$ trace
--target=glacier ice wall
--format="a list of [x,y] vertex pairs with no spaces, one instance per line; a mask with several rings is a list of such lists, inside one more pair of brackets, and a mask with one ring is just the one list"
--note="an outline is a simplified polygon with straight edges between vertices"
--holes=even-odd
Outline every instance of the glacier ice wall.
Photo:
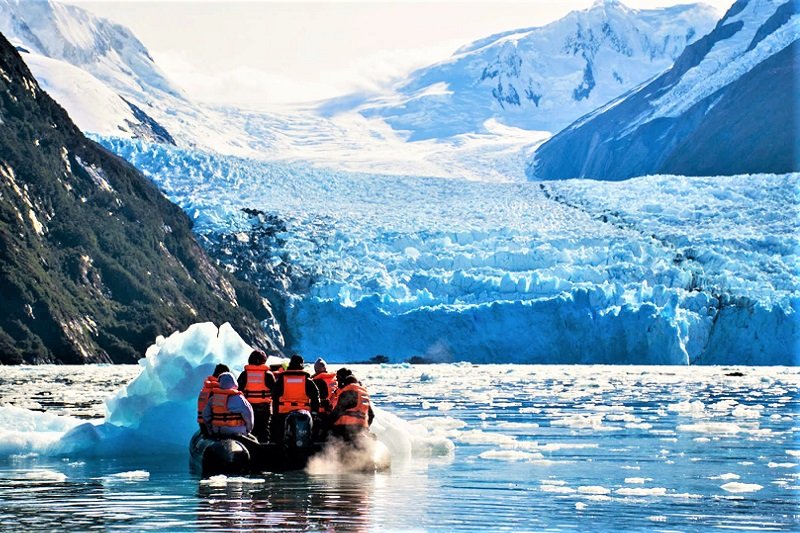
[[[259,264],[292,264],[304,277],[304,283],[286,284],[285,325],[289,328],[290,347],[310,357],[321,355],[333,361],[362,360],[381,354],[395,361],[417,356],[433,361],[691,364],[695,363],[794,364],[800,362],[798,315],[798,175],[763,175],[705,178],[653,176],[616,184],[578,181],[551,183],[488,183],[347,173],[304,166],[256,161],[119,140],[100,139],[105,145],[138,167],[193,218],[200,236],[232,235],[216,255],[231,271],[257,276]],[[279,220],[269,241],[257,240],[266,219]]]

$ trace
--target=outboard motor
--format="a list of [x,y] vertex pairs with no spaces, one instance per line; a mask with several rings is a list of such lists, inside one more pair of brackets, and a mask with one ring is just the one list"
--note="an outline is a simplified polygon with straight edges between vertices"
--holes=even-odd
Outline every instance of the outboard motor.
[[313,441],[312,434],[313,426],[312,415],[307,411],[301,410],[299,411],[293,411],[287,414],[284,424],[283,443],[284,448],[288,454],[301,453],[308,454],[313,446]]

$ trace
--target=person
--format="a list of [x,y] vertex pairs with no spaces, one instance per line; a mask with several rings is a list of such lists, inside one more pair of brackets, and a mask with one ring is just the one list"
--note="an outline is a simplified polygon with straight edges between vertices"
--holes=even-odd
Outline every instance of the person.
[[201,432],[204,436],[209,434],[208,428],[203,419],[203,411],[208,401],[212,390],[218,387],[218,376],[224,372],[231,372],[228,366],[224,364],[217,364],[213,371],[213,373],[204,380],[203,386],[199,394],[197,402],[197,420]]
[[336,397],[336,401],[331,414],[331,434],[346,441],[353,442],[369,433],[369,427],[375,418],[368,393],[351,371],[342,368],[337,374],[337,379],[342,378],[338,383],[339,388]]
[[323,358],[318,358],[314,364],[314,369],[315,373],[311,377],[318,389],[320,398],[320,416],[328,416],[332,410],[331,401],[336,391],[337,386],[336,375],[327,371],[327,365]]
[[203,411],[203,418],[212,435],[236,437],[247,437],[253,429],[254,416],[252,407],[243,394],[239,391],[233,374],[229,372],[222,372],[218,378],[218,387],[213,389],[208,402]]
[[275,377],[266,365],[267,357],[263,351],[257,349],[252,351],[244,368],[238,379],[238,387],[252,406],[254,414],[254,422],[253,435],[262,443],[268,442],[270,437],[270,425],[272,406],[272,392],[275,382]]
[[273,390],[273,434],[277,443],[283,438],[283,425],[287,415],[292,412],[302,410],[309,411],[313,416],[319,411],[319,391],[309,375],[304,369],[304,362],[302,356],[295,354],[291,358],[287,369],[278,375]]

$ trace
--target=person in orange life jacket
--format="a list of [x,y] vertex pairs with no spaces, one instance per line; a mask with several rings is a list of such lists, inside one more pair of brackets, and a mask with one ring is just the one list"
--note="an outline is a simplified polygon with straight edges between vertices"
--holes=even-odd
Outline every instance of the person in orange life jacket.
[[236,381],[232,373],[224,372],[218,378],[219,387],[213,389],[209,400],[203,411],[203,418],[212,435],[229,436],[233,437],[240,436],[248,436],[253,428],[254,417],[252,407],[241,392],[237,388]]
[[369,427],[374,419],[374,414],[367,391],[350,371],[343,369],[347,372],[337,373],[337,378],[341,376],[342,380],[338,382],[339,387],[336,397],[336,402],[331,415],[332,435],[348,441],[353,441],[369,433]]
[[311,377],[319,390],[320,402],[320,415],[328,415],[331,411],[331,400],[335,393],[337,386],[336,375],[327,371],[327,367],[326,363],[322,358],[318,358],[314,364],[314,375]]
[[260,442],[265,443],[269,441],[270,433],[270,424],[272,405],[272,392],[275,382],[275,377],[266,365],[267,357],[263,351],[255,349],[250,355],[248,361],[238,379],[238,387],[252,406],[254,413],[254,425],[253,434]]
[[203,435],[209,435],[208,427],[205,425],[202,414],[210,396],[212,390],[218,387],[218,376],[224,372],[229,372],[230,370],[228,366],[223,364],[217,364],[213,371],[212,375],[208,376],[205,380],[202,388],[199,394],[197,402],[197,420],[200,427],[200,430]]
[[325,439],[329,426],[329,418],[332,408],[332,400],[337,388],[336,375],[327,371],[327,364],[322,358],[318,358],[314,364],[314,375],[312,375],[312,380],[316,385],[319,391],[320,397],[320,404],[319,415],[314,426],[315,439],[320,441]]
[[308,373],[303,370],[304,362],[301,355],[293,355],[286,370],[276,376],[276,382],[273,391],[273,431],[277,441],[281,441],[283,434],[283,425],[286,415],[292,411],[301,410],[310,411],[314,416],[319,410],[319,391]]

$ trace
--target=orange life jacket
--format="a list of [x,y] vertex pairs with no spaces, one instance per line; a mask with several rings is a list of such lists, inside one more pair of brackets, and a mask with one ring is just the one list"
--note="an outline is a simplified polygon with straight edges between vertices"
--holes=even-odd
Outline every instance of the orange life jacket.
[[271,404],[272,400],[271,396],[271,392],[267,387],[265,381],[265,373],[269,372],[267,365],[245,365],[244,370],[246,373],[247,378],[244,390],[244,396],[252,405],[265,404]]
[[[327,414],[331,409],[332,403],[337,387],[336,375],[333,373],[328,373],[322,372],[312,376],[312,381],[321,381],[326,384],[327,396],[324,397],[320,394],[320,412]],[[324,401],[328,399],[328,402]]]
[[297,370],[286,370],[280,374],[280,378],[283,382],[283,392],[281,397],[277,399],[278,403],[278,413],[282,414],[300,410],[310,410],[310,399],[307,394],[305,386],[308,375],[305,371]]
[[230,397],[236,395],[243,396],[239,390],[235,389],[226,389],[214,388],[210,397],[212,413],[212,427],[246,427],[245,419],[239,414],[229,411],[228,404]]
[[197,402],[197,419],[198,423],[203,424],[204,422],[202,414],[209,399],[212,390],[218,387],[218,379],[212,375],[207,377],[199,394]]
[[370,400],[366,389],[360,385],[353,383],[345,386],[337,392],[337,398],[346,392],[351,391],[357,393],[357,400],[356,405],[347,410],[333,422],[333,426],[360,426],[365,428],[369,427],[368,415],[370,407]]

